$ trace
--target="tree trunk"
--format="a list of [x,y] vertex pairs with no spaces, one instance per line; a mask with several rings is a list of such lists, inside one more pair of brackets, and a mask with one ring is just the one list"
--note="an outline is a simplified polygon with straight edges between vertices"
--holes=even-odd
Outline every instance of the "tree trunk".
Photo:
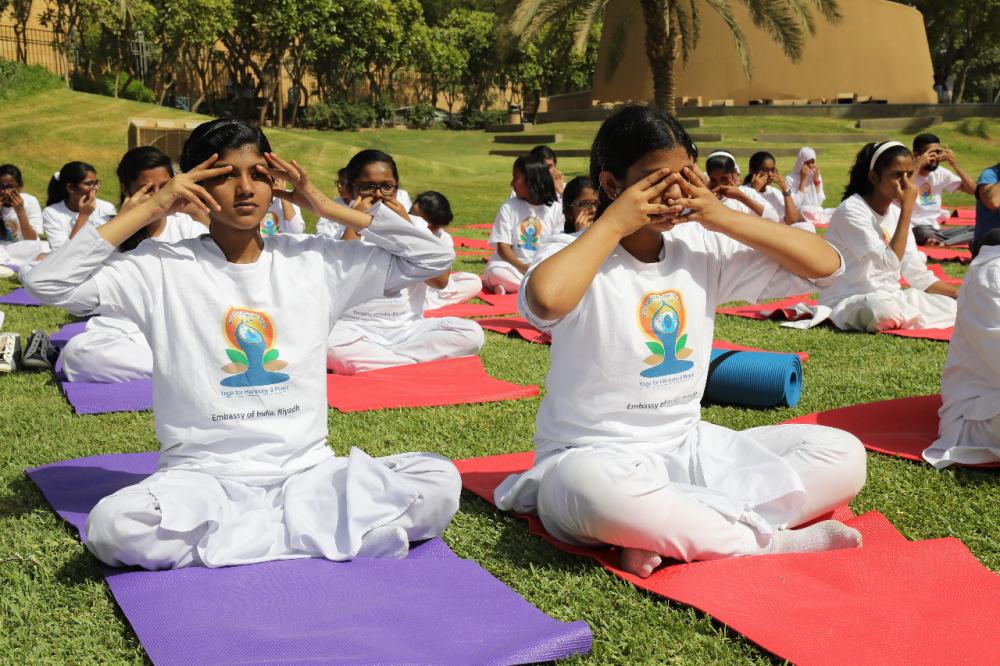
[[654,96],[653,105],[660,110],[670,114],[675,114],[674,85],[674,75],[673,68],[676,57],[675,40],[667,20],[668,4],[669,0],[640,0],[645,23],[645,35],[644,44],[653,79]]

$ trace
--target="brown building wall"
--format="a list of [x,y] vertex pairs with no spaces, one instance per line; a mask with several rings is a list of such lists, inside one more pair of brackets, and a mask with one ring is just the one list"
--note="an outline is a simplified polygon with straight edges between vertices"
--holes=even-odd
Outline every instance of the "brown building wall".
[[[701,37],[687,65],[677,63],[677,98],[701,96],[705,104],[711,99],[733,99],[736,104],[746,104],[753,99],[831,99],[840,93],[856,93],[895,103],[936,103],[931,60],[922,16],[917,10],[887,0],[839,0],[843,20],[833,26],[817,15],[815,36],[808,36],[800,63],[792,63],[765,32],[754,27],[741,1],[733,0],[734,13],[745,34],[753,63],[752,79],[747,81],[728,30],[719,15],[702,0],[698,0],[701,5]],[[627,4],[637,0],[612,0],[607,9],[598,62],[592,86],[593,102],[650,101],[653,95],[652,80],[643,45],[644,25],[639,10],[633,12],[634,19],[627,32],[624,56],[612,76],[607,76],[612,29]]]

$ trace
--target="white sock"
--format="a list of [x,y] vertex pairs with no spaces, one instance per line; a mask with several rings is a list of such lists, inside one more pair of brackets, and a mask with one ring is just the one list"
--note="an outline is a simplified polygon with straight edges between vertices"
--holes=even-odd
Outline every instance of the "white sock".
[[357,557],[383,558],[390,559],[404,559],[408,553],[409,547],[408,537],[403,527],[393,526],[384,526],[370,531],[363,536],[361,545]]
[[804,528],[779,530],[775,534],[768,552],[772,554],[789,553],[815,552],[851,548],[859,548],[862,544],[862,536],[857,530],[835,520],[826,520]]

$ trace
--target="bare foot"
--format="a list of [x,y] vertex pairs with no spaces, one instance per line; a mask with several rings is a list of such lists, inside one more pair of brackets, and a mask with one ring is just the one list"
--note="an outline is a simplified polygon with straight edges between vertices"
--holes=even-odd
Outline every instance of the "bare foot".
[[632,548],[622,548],[620,560],[620,568],[641,578],[647,578],[662,563],[662,559],[660,555],[652,551]]

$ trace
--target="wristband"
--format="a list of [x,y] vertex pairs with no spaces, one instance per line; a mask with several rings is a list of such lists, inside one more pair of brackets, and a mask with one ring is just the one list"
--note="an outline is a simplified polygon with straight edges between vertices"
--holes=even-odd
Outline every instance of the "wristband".
[[784,190],[782,190],[783,197],[791,197],[792,195],[792,191],[788,189]]

